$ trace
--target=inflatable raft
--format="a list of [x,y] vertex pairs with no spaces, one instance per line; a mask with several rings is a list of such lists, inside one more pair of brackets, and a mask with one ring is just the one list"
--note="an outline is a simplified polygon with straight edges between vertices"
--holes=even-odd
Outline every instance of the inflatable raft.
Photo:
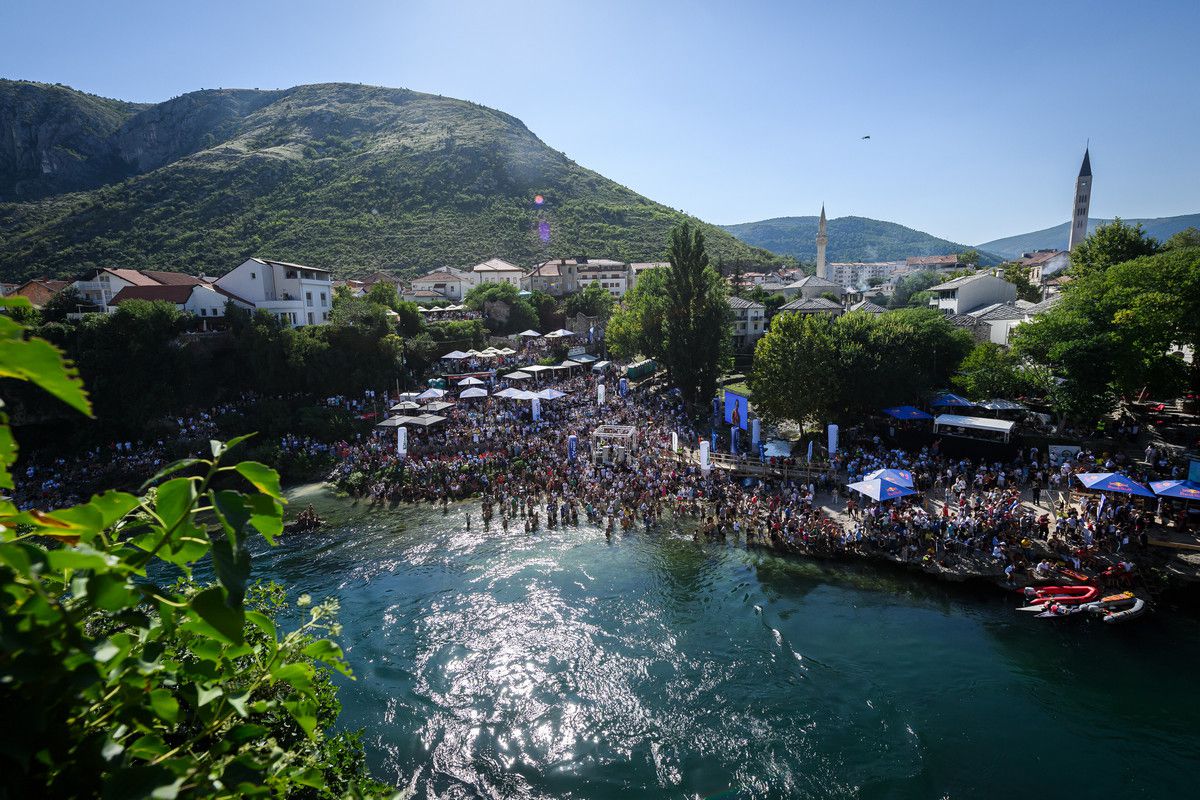
[[1125,592],[1105,597],[1081,607],[1091,613],[1102,614],[1104,623],[1119,623],[1140,617],[1146,611],[1146,602],[1141,598],[1137,597],[1131,592]]
[[1099,595],[1099,589],[1094,586],[1071,585],[1069,586],[1025,587],[1024,593],[1030,604],[1017,610],[1044,612],[1047,605],[1054,603],[1066,606],[1076,606],[1095,601]]

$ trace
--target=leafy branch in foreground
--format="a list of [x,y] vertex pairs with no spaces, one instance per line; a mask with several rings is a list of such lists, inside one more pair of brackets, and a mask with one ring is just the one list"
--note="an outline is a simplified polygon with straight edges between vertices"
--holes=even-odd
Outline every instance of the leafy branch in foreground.
[[[297,604],[308,609],[308,620],[282,635],[273,620],[286,606],[280,587],[250,585],[250,542],[260,536],[269,543],[282,531],[282,495],[277,474],[263,464],[227,458],[243,438],[211,444],[211,458],[184,459],[165,468],[143,487],[143,496],[109,490],[74,508],[20,511],[7,499],[0,500],[0,703],[9,722],[0,728],[0,797],[176,798],[181,797],[391,797],[393,790],[368,778],[357,735],[325,733],[338,714],[332,671],[351,677],[340,647],[327,637],[340,633],[335,599],[314,605],[306,596]],[[0,314],[0,376],[29,381],[86,414],[91,409],[78,376],[49,343],[27,337],[16,321]],[[11,488],[17,449],[6,417],[0,413],[0,487]],[[215,575],[215,584],[198,584],[191,576],[197,566]]]

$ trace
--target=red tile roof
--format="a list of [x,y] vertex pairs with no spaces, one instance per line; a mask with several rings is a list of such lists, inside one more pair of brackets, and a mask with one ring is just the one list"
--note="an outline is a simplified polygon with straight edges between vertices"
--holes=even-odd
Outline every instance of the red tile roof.
[[182,305],[188,301],[195,285],[151,285],[149,286],[131,286],[123,288],[110,301],[110,305],[116,305],[128,300],[164,301]]

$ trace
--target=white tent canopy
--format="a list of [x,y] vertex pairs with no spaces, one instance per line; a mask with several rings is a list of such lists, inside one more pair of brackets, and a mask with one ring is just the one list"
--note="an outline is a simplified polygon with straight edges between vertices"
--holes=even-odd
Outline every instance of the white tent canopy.
[[481,386],[486,383],[482,380],[473,376],[469,376],[458,381],[456,385],[463,386]]
[[505,380],[517,381],[530,379],[533,376],[526,372],[518,370],[503,376]]
[[934,419],[934,432],[955,435],[971,436],[973,434],[982,434],[976,438],[983,438],[1008,442],[1015,424],[1011,421],[982,417],[978,417],[949,414],[941,414]]
[[572,331],[561,328],[544,335],[547,338],[561,338],[575,335]]
[[455,350],[443,356],[442,359],[447,360],[459,360],[467,358],[470,355],[461,351]]
[[547,388],[536,393],[536,396],[541,399],[548,400],[554,400],[565,396],[566,393],[556,389],[551,388]]
[[485,389],[476,387],[466,389],[459,393],[459,399],[467,399],[484,397],[488,397],[488,391]]
[[557,367],[544,366],[535,364],[523,368],[523,371],[527,373],[534,374],[554,369]]
[[445,390],[437,388],[429,388],[422,392],[417,397],[418,400],[435,400],[444,397],[446,393]]
[[538,338],[543,335],[535,330],[529,329],[516,335],[523,337],[534,338]]

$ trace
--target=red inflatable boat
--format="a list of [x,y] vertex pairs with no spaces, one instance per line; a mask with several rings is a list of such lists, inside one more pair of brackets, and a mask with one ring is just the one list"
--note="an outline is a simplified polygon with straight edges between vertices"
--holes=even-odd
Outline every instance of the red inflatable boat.
[[1031,606],[1037,606],[1049,603],[1057,603],[1063,605],[1077,605],[1095,600],[1100,595],[1100,590],[1094,586],[1070,585],[1068,586],[1026,587],[1025,594]]

